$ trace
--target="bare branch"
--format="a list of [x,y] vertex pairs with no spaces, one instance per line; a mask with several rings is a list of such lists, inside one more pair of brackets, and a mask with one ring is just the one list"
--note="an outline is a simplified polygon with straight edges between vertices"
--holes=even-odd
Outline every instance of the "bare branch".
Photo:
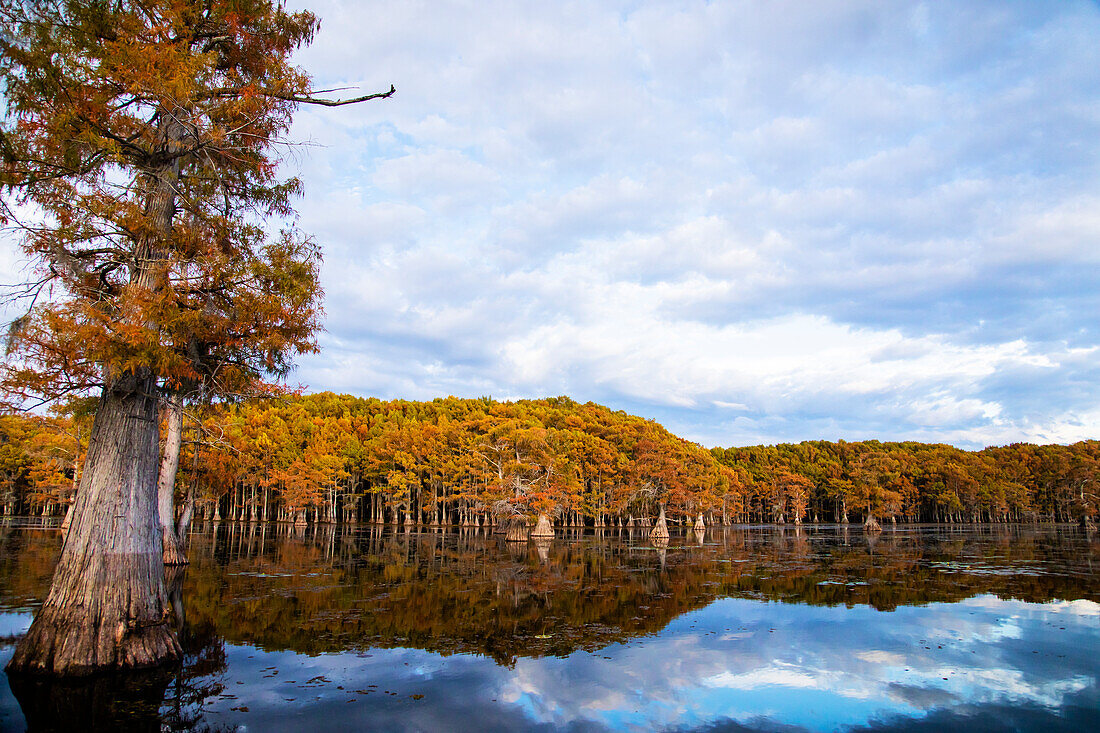
[[266,92],[260,92],[275,98],[301,103],[319,105],[333,107],[354,104],[375,99],[385,99],[390,97],[397,91],[392,83],[390,89],[386,92],[370,94],[355,98],[344,100],[329,100],[319,99],[312,96],[285,95],[276,93]]

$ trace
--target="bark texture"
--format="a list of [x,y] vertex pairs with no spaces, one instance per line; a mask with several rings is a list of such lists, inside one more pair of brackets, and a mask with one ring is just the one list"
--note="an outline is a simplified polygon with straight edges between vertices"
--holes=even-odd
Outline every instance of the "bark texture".
[[505,517],[497,527],[502,527],[506,534],[505,538],[507,542],[526,542],[528,538],[528,529],[526,521],[523,516],[514,515]]
[[650,534],[650,538],[655,541],[663,541],[667,543],[670,536],[668,531],[664,504],[660,505],[660,514],[657,522]]
[[554,538],[554,531],[547,515],[545,514],[539,514],[537,524],[533,531],[530,533],[530,537],[535,538]]
[[179,395],[169,395],[166,407],[166,421],[167,425],[165,445],[160,465],[157,485],[158,513],[163,549],[163,561],[165,565],[183,565],[189,563],[182,544],[182,537],[176,532],[174,492],[182,444],[183,413],[182,402]]
[[151,667],[178,658],[181,649],[167,622],[169,613],[163,579],[162,547],[155,497],[158,445],[157,407],[154,380],[126,375],[103,392],[94,422],[84,472],[73,509],[73,518],[46,600],[6,668],[8,672],[42,674],[72,677],[105,671]]
[[181,513],[176,526],[176,534],[181,544],[183,543],[188,536],[194,513],[195,502],[193,488],[189,486]]

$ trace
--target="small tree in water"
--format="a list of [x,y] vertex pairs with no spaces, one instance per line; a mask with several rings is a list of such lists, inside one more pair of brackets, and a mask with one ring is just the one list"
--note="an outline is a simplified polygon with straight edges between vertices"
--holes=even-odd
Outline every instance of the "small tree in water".
[[170,628],[162,572],[162,538],[156,502],[160,397],[199,382],[215,392],[233,390],[266,374],[284,374],[294,353],[313,348],[319,313],[318,251],[308,238],[291,229],[270,237],[261,224],[266,217],[290,218],[299,182],[278,180],[276,149],[298,103],[343,104],[388,95],[393,91],[342,102],[313,97],[307,76],[287,61],[294,50],[311,41],[318,20],[308,12],[290,13],[269,0],[92,3],[0,0],[0,75],[5,85],[6,119],[0,131],[2,223],[22,229],[24,250],[34,265],[34,280],[10,296],[29,300],[29,310],[11,328],[3,386],[15,401],[94,391],[100,395],[72,520],[48,596],[7,670],[66,675],[155,665],[179,656],[179,646]]

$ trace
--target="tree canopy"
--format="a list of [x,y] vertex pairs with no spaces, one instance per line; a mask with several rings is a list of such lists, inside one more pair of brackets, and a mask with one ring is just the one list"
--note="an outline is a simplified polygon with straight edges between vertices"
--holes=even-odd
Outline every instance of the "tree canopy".
[[[32,280],[13,293],[31,306],[11,329],[4,387],[18,397],[53,397],[102,387],[120,374],[144,370],[169,383],[205,381],[211,391],[238,391],[264,373],[285,375],[293,353],[315,349],[313,336],[320,322],[319,249],[291,224],[292,198],[302,190],[298,179],[279,179],[279,152],[295,106],[310,94],[308,76],[288,62],[289,53],[311,40],[318,21],[308,12],[289,14],[270,2],[158,3],[14,2],[0,2],[0,19],[11,32],[0,37],[0,70],[7,108],[0,140],[3,223],[22,231],[22,246],[34,269]],[[272,219],[288,223],[273,235],[264,227]]]
[[[503,403],[487,399],[443,398],[427,402],[389,401],[325,393],[213,406],[202,412],[201,430],[192,428],[181,460],[181,491],[192,491],[201,516],[245,519],[308,518],[320,520],[456,524],[492,521],[502,502],[520,515],[551,514],[558,523],[596,526],[654,517],[662,500],[675,522],[703,514],[710,523],[734,522],[861,521],[869,514],[900,521],[1074,521],[1097,514],[1100,442],[1087,441],[1068,446],[1017,444],[971,452],[943,444],[824,441],[707,450],[670,433],[655,422],[564,397]],[[74,467],[53,456],[72,455],[80,420],[7,418],[0,422],[0,466],[8,511],[55,513],[69,490],[65,481],[36,479],[55,475],[47,465],[50,461],[69,478]]]
[[31,280],[7,294],[26,311],[11,324],[0,385],[9,402],[23,408],[32,400],[99,394],[69,532],[49,596],[9,665],[9,670],[66,675],[157,664],[179,655],[179,645],[165,621],[161,528],[157,505],[160,396],[169,392],[178,406],[181,394],[226,395],[255,390],[267,375],[284,376],[295,353],[313,350],[320,317],[319,249],[294,226],[292,200],[302,190],[299,180],[281,178],[280,165],[293,112],[300,103],[343,104],[391,95],[393,91],[346,100],[321,100],[312,92],[308,75],[290,62],[292,52],[311,41],[319,20],[309,12],[287,12],[282,3],[262,0],[112,2],[0,0],[0,73],[5,107],[0,127],[0,224],[16,229],[31,269]]

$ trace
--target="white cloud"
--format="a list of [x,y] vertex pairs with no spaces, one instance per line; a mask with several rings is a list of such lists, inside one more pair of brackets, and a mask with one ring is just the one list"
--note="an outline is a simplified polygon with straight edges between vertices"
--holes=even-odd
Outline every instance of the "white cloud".
[[768,686],[779,686],[791,688],[824,689],[831,689],[835,687],[835,681],[828,681],[789,666],[774,666],[755,669],[749,672],[736,674],[726,671],[700,682],[706,687],[719,687],[742,690],[753,690]]
[[[340,354],[307,360],[302,374],[317,386],[393,396],[434,396],[436,390],[518,396],[567,393],[653,414],[703,441],[859,436],[914,437],[972,445],[1019,439],[1056,440],[1088,437],[1088,422],[1100,409],[1100,387],[1081,389],[1087,367],[1072,351],[1096,348],[1095,259],[1100,77],[1094,38],[1100,14],[1085,2],[1049,7],[913,6],[903,12],[863,2],[827,6],[641,3],[431,5],[387,1],[376,5],[312,4],[325,23],[316,43],[300,57],[324,85],[347,82],[400,89],[393,100],[330,114],[311,110],[300,124],[318,144],[303,164],[311,199],[303,207],[303,222],[335,240],[326,270],[331,334]],[[1039,373],[1051,393],[1037,411],[1026,391]]]
[[1100,410],[1100,384],[1089,356],[1100,344],[1100,206],[1100,10],[1087,2],[990,7],[980,2],[891,6],[860,0],[838,4],[774,3],[431,3],[390,0],[369,4],[319,0],[305,4],[322,18],[321,33],[298,57],[320,87],[354,85],[367,92],[398,86],[394,98],[340,109],[300,109],[291,136],[307,142],[286,163],[307,185],[299,222],[324,244],[328,326],[323,355],[302,360],[300,378],[312,386],[392,396],[572,394],[660,419],[705,443],[830,437],[907,437],[974,445],[1023,439],[1048,441],[1090,437]]

